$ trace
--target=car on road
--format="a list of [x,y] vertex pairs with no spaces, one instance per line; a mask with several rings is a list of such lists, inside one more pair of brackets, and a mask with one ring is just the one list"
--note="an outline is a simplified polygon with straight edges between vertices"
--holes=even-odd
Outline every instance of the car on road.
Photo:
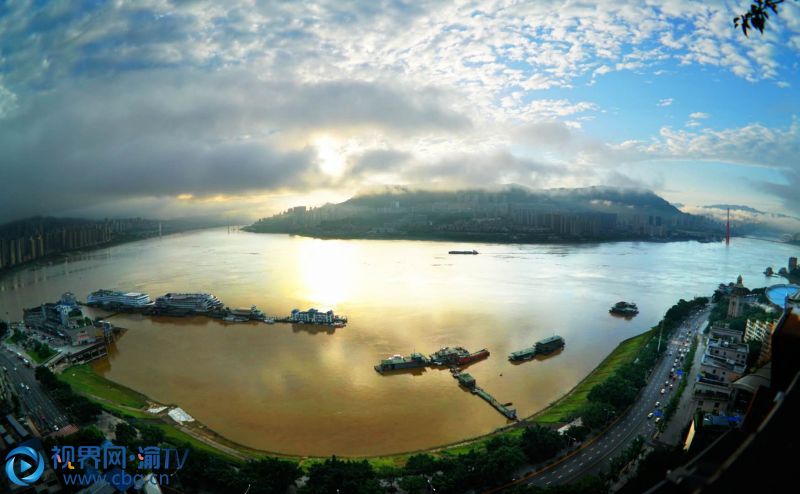
[[671,389],[675,386],[671,383],[669,385],[670,390]]
[[58,425],[53,425],[53,430],[57,432],[58,430],[59,432],[59,428]]
[[661,404],[660,401],[656,401],[655,404],[655,406],[656,408],[660,407]]
[[662,395],[665,394],[665,390],[666,392],[665,388],[662,388],[660,392]]
[[657,417],[655,420],[655,423],[659,423],[661,421],[661,417]]
[[655,413],[651,412],[647,415],[648,420],[649,419],[653,418],[654,414]]

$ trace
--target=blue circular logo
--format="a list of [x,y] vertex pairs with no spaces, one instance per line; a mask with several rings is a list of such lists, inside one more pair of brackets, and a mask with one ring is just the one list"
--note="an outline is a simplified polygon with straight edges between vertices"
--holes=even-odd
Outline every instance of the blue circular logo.
[[20,446],[9,452],[6,458],[6,464],[5,471],[10,481],[19,486],[28,486],[40,478],[44,470],[44,459],[42,455],[31,447],[25,446]]

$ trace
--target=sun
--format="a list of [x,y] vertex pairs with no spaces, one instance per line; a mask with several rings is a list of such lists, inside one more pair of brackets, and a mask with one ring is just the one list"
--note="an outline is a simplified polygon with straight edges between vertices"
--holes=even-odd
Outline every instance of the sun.
[[342,154],[335,140],[328,136],[320,136],[313,141],[316,148],[321,171],[332,176],[339,176],[344,172],[345,166],[345,158]]

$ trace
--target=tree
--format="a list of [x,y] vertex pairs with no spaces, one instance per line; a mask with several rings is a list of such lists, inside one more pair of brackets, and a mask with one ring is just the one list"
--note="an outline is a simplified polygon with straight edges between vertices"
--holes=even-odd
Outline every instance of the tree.
[[156,446],[164,442],[165,435],[163,430],[157,426],[147,425],[137,425],[141,438],[142,443],[147,446]]
[[552,429],[537,424],[530,427],[526,428],[522,435],[521,442],[522,448],[531,463],[538,463],[551,458],[557,454],[565,445],[565,440],[558,432]]
[[334,456],[322,463],[317,463],[311,466],[308,473],[309,479],[305,486],[299,491],[304,494],[326,494],[336,492],[343,494],[379,494],[383,492],[370,465],[365,461],[341,461]]
[[47,367],[43,366],[38,366],[35,370],[35,378],[46,388],[50,389],[56,387],[58,382],[54,374]]
[[405,471],[412,474],[430,474],[434,472],[438,469],[438,464],[436,459],[430,455],[425,453],[413,455],[408,458],[405,467]]
[[566,430],[565,435],[569,437],[578,442],[583,442],[591,431],[589,427],[581,425],[575,425],[570,427]]
[[588,401],[593,402],[608,403],[618,412],[623,410],[633,403],[638,392],[638,388],[635,383],[629,382],[616,374],[601,383],[593,387],[588,394]]
[[249,492],[252,494],[282,494],[286,492],[290,485],[294,484],[295,480],[301,476],[300,470],[297,463],[269,457],[247,462],[240,470],[241,492],[245,491],[248,485],[250,486]]
[[487,451],[483,456],[479,469],[481,479],[488,484],[495,484],[509,481],[512,476],[525,462],[526,456],[517,444],[506,443]]
[[400,479],[399,486],[405,491],[411,494],[415,494],[423,492],[427,492],[428,484],[427,479],[421,475],[406,475]]
[[763,35],[769,16],[770,11],[777,15],[778,13],[778,6],[785,0],[755,0],[751,5],[749,11],[735,17],[733,21],[735,27],[741,27],[743,32],[747,38],[749,29],[755,28]]
[[118,445],[131,446],[135,444],[138,438],[138,433],[136,428],[126,422],[121,422],[116,425],[115,430],[116,442]]
[[614,409],[609,404],[603,403],[594,403],[590,402],[581,408],[578,415],[582,418],[582,424],[592,429],[597,429],[604,426],[614,415]]

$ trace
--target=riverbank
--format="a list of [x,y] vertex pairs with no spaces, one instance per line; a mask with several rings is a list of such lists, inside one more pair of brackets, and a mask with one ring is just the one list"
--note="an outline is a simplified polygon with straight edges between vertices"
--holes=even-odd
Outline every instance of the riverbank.
[[422,232],[382,233],[363,234],[357,233],[335,232],[294,231],[281,229],[269,230],[262,230],[245,227],[242,231],[259,234],[283,234],[323,240],[401,240],[470,243],[468,242],[503,244],[540,244],[544,245],[557,244],[576,245],[621,242],[647,242],[658,243],[696,241],[705,243],[722,242],[722,237],[716,237],[712,239],[687,235],[676,235],[668,237],[655,237],[644,235],[613,235],[590,237],[564,237],[556,235],[529,235],[521,233]]
[[[107,411],[118,416],[125,416],[154,423],[164,430],[167,437],[179,441],[188,442],[198,448],[221,455],[229,459],[241,460],[263,456],[272,456],[295,460],[305,466],[324,460],[324,457],[299,456],[253,449],[226,439],[203,425],[195,422],[190,425],[179,426],[163,415],[148,413],[147,409],[163,405],[136,391],[107,379],[99,374],[88,363],[67,368],[57,378],[71,385],[74,390],[97,403]],[[607,379],[621,366],[633,361],[640,350],[653,336],[653,329],[623,341],[594,369],[582,380],[563,396],[545,408],[521,421],[480,436],[468,438],[452,443],[419,450],[387,455],[357,458],[366,460],[379,471],[403,466],[408,458],[414,454],[427,453],[437,456],[453,456],[467,452],[472,449],[483,449],[486,442],[499,435],[516,436],[522,433],[524,426],[534,423],[550,426],[564,422],[579,409],[588,402],[587,397],[591,388]]]

